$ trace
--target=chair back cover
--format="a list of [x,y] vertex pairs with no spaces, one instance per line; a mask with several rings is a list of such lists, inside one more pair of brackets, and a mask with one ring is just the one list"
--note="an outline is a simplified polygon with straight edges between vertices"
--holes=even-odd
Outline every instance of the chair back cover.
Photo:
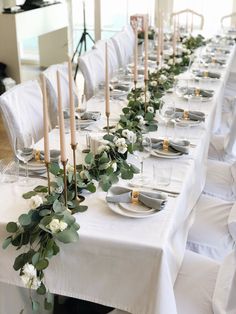
[[[68,68],[68,64],[66,63],[61,63],[63,64],[58,64],[52,65],[46,69],[43,73],[46,79],[48,97],[49,99],[49,112],[50,122],[53,129],[57,124],[57,116],[58,100],[57,93],[58,95],[57,88],[57,71],[59,71],[60,75],[61,92],[62,102],[62,106],[63,110],[68,110],[69,108],[69,91]],[[75,105],[79,102],[78,101],[76,86],[73,79],[72,83],[73,83],[72,89],[73,88],[74,97]]]
[[235,250],[226,257],[222,264],[218,273],[215,289],[213,296],[213,306],[214,314],[232,314],[236,313],[236,300],[235,296],[236,288],[236,250]]
[[23,142],[24,140],[24,135],[31,134],[35,142],[39,141],[43,136],[43,106],[42,93],[39,84],[36,80],[33,80],[17,85],[11,89],[0,96],[0,108],[2,112],[3,118],[4,123],[8,134],[11,145],[14,152],[14,145],[16,137],[20,137]]
[[224,143],[224,150],[227,156],[228,155],[230,156],[228,157],[233,157],[236,161],[236,110],[234,110],[233,113],[233,118],[231,124],[230,130],[228,134],[225,136]]

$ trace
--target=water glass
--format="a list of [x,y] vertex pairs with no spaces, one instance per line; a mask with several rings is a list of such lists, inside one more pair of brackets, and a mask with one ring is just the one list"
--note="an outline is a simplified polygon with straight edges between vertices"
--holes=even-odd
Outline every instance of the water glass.
[[171,182],[172,169],[172,165],[170,164],[163,165],[163,164],[162,164],[157,163],[153,164],[153,184],[155,187],[158,186],[168,186]]

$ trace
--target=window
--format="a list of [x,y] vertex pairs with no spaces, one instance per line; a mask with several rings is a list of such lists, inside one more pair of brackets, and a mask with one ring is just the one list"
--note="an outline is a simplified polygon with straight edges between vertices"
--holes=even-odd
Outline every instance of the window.
[[[233,0],[197,0],[199,1],[193,0],[174,0],[174,12],[184,9],[188,8],[193,10],[203,15],[204,17],[204,29],[207,33],[211,34],[215,34],[220,31],[220,26],[221,28],[220,21],[221,17],[223,16],[231,13],[233,8]],[[230,23],[230,19],[226,21],[228,22],[226,23]],[[180,22],[183,23],[183,21]]]

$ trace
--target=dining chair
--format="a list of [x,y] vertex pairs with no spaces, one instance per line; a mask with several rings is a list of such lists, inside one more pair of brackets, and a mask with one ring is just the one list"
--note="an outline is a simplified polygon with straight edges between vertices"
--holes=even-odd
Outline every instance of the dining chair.
[[188,32],[190,28],[190,30],[191,34],[193,32],[194,24],[196,17],[199,19],[200,19],[199,29],[202,30],[204,25],[204,16],[201,14],[200,14],[197,12],[187,8],[177,12],[173,12],[170,17],[171,25],[173,22],[173,20],[175,20],[179,28],[180,19],[185,18],[186,22],[186,32]]
[[[211,259],[196,253],[186,250],[184,258],[181,267],[174,285],[174,290],[176,301],[177,313],[182,314],[232,314],[236,313],[236,302],[235,298],[236,280],[236,252],[234,251],[227,256],[221,264]],[[129,313],[121,310],[115,309],[108,314],[129,314]],[[176,309],[173,309],[173,313],[175,313]]]
[[42,94],[41,89],[39,84],[36,80],[33,80],[17,85],[6,92],[0,96],[0,109],[2,113],[4,125],[8,135],[9,140],[14,152],[14,145],[16,137],[24,142],[24,137],[27,134],[31,134],[35,142],[39,141],[43,136],[43,107]]
[[224,31],[225,29],[226,31],[224,23],[227,19],[231,19],[236,17],[236,12],[232,12],[231,14],[226,15],[222,17],[221,16],[220,24],[221,22],[221,27]]
[[[232,162],[236,161],[236,104],[234,101],[233,108],[233,112],[229,112],[227,121],[226,122],[226,117],[224,122],[229,124],[229,130],[226,134],[222,135],[213,135],[210,142],[208,154],[208,158],[211,159],[223,161]],[[226,126],[223,127],[226,128]]]
[[210,160],[208,159],[207,163],[207,167],[206,180],[203,193],[216,197],[217,197],[226,201],[232,202],[236,201],[236,161],[232,164],[225,162],[214,160]]
[[195,217],[194,222],[189,232],[187,242],[187,249],[209,257],[217,261],[222,261],[226,255],[228,255],[232,250],[236,248],[236,203],[228,202],[212,196],[202,194],[198,200],[193,210]]
[[[57,87],[57,71],[59,71],[60,75],[61,92],[62,102],[62,107],[65,111],[69,109],[69,90],[68,67],[68,63],[64,62],[66,63],[57,64],[49,66],[46,70],[41,73],[45,76],[47,89],[48,99],[49,104],[48,107],[51,127],[54,128],[57,124],[57,110],[58,106]],[[78,102],[77,89],[73,79],[72,83],[72,87],[74,96],[74,100],[75,106]]]
[[32,306],[30,298],[30,294],[34,300],[37,300],[40,304],[40,311],[37,311],[37,313],[44,314],[51,314],[53,313],[53,309],[49,310],[44,310],[43,298],[38,296],[35,290],[31,289],[30,293],[29,294],[29,289],[24,288],[20,287],[7,283],[0,282],[0,313],[5,314],[11,314],[20,313],[23,308],[24,310],[23,314],[31,314],[33,313]]
[[133,28],[129,25],[125,27],[124,26],[123,30],[117,33],[112,37],[111,36],[111,41],[113,42],[117,55],[119,66],[120,68],[125,66],[130,63],[132,57],[134,52],[134,47],[135,41]]

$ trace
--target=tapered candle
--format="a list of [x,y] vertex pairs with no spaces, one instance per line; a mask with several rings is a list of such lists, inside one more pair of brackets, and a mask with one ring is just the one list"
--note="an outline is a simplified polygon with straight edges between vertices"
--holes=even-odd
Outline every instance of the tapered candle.
[[161,31],[161,54],[163,57],[164,45],[164,29],[163,27],[164,23],[163,12],[161,12],[161,19],[160,17],[161,29],[160,27]]
[[62,162],[66,162],[67,160],[66,156],[65,141],[65,132],[64,121],[64,117],[62,107],[61,87],[60,82],[60,74],[58,70],[57,72],[57,84],[58,102],[58,114],[59,120],[60,138],[60,144],[61,156],[61,160]]
[[173,54],[175,57],[176,53],[176,37],[177,39],[176,32],[176,16],[174,19],[174,24],[173,28],[174,26],[173,31]]
[[69,87],[69,99],[70,117],[70,121],[71,139],[71,145],[76,145],[76,129],[75,114],[75,110],[74,99],[72,83],[73,82],[72,69],[71,61],[69,55],[68,57],[68,69]]
[[137,82],[137,70],[138,54],[138,38],[137,25],[137,21],[136,20],[134,26],[135,26],[134,30],[135,34],[135,39],[134,54],[134,82]]
[[160,65],[161,51],[161,31],[160,26],[161,28],[160,17],[160,10],[158,13],[158,35],[157,50],[157,61]]
[[105,111],[106,115],[109,115],[110,113],[110,98],[109,81],[109,73],[108,56],[108,46],[106,42],[105,44],[105,102],[106,106],[105,107]]
[[46,89],[46,85],[45,78],[43,74],[41,74],[42,89],[43,99],[43,111],[44,135],[44,157],[45,163],[49,163],[50,161],[49,142],[49,138],[48,129],[49,125],[48,116],[48,105]]
[[145,18],[144,36],[144,49],[145,53],[144,60],[144,80],[148,80],[148,15],[146,15]]

